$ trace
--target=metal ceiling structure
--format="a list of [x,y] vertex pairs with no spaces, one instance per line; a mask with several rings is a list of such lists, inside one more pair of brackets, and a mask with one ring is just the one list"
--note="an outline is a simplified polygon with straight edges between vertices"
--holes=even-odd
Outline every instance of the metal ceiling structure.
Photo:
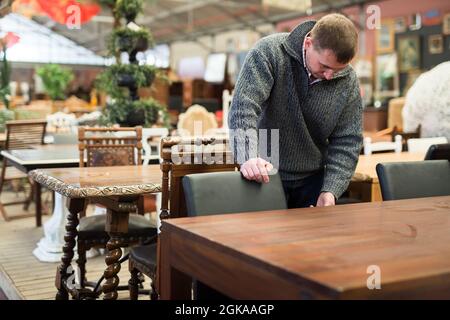
[[[211,36],[228,31],[248,29],[258,32],[258,26],[270,24],[274,25],[279,22],[321,12],[338,11],[343,8],[354,5],[361,5],[369,1],[359,0],[302,0],[298,10],[273,5],[276,1],[270,0],[146,0],[145,5],[145,11],[136,22],[151,29],[156,44],[169,44],[179,41],[198,41],[200,37]],[[98,54],[104,55],[106,51],[106,38],[111,32],[113,20],[110,11],[106,8],[89,23],[82,25],[81,30],[70,30],[65,25],[61,25],[43,16],[33,18],[38,22]],[[272,5],[266,5],[267,1]]]

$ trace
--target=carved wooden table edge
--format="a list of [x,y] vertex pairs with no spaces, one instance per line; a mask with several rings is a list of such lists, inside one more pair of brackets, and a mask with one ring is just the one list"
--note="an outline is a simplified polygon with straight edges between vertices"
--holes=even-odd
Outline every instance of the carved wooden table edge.
[[121,196],[140,194],[161,192],[161,186],[156,184],[150,183],[143,185],[128,185],[109,187],[77,187],[63,182],[37,169],[29,172],[30,177],[41,185],[51,190],[59,193],[69,198],[83,198],[98,197]]

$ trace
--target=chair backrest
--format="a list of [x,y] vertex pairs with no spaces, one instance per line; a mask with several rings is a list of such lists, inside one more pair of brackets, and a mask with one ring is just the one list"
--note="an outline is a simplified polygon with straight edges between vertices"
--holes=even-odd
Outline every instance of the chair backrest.
[[[142,153],[142,126],[130,128],[101,128],[79,127],[78,131],[78,135],[80,159],[80,167],[84,167],[84,160],[86,157],[86,166],[90,167],[95,166],[111,166],[138,165],[142,164],[141,151]],[[115,133],[121,133],[116,136]],[[130,133],[125,135],[124,133]]]
[[47,131],[59,132],[72,132],[73,128],[77,126],[77,120],[75,114],[72,113],[70,114],[62,112],[57,112],[47,116],[47,118],[48,126]]
[[202,106],[198,105],[194,105],[189,107],[185,113],[180,114],[177,126],[177,130],[181,136],[202,136],[209,130],[218,128],[218,124],[214,114],[207,111],[207,109]]
[[435,144],[430,146],[425,156],[425,160],[446,160],[450,161],[450,143],[446,143],[448,144]]
[[405,102],[405,97],[397,97],[399,98],[394,98],[389,101],[388,110],[387,122],[387,126],[390,128],[397,127],[401,132],[403,129],[403,123],[402,110],[404,106]]
[[161,155],[162,161],[161,166],[162,174],[161,213],[160,218],[165,219],[171,217],[181,217],[187,215],[186,205],[182,185],[182,178],[188,174],[227,171],[235,171],[239,166],[233,162],[233,156],[230,151],[227,138],[194,138],[166,137],[161,140]]
[[401,162],[381,163],[377,164],[376,169],[381,189],[383,200],[392,200],[427,197],[450,195],[450,162],[446,160],[435,160],[431,161]]
[[6,138],[5,149],[25,149],[29,148],[34,145],[40,145],[44,143],[44,139],[46,130],[47,120],[17,120],[13,121],[6,121]]
[[421,153],[426,153],[431,145],[436,144],[443,144],[448,143],[448,141],[446,137],[434,137],[430,138],[417,138],[409,139],[407,142],[408,147],[408,151],[414,153],[423,152]]
[[[169,130],[166,128],[143,128],[142,135],[142,143],[144,152],[143,163],[144,165],[148,165],[150,161],[156,159],[160,159],[160,151],[161,139],[169,135]],[[156,140],[155,143],[157,147],[156,153],[152,153],[152,146],[150,140]]]
[[280,176],[277,174],[270,176],[270,180],[267,184],[249,181],[242,177],[240,172],[219,172],[215,173],[196,174],[188,175],[183,178],[183,186],[186,200],[188,215],[193,216],[229,213],[286,209],[287,205]]

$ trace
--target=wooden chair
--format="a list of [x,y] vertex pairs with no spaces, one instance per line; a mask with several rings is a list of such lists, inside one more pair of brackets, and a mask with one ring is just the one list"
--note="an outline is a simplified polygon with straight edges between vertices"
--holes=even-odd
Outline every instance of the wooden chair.
[[[44,144],[45,131],[47,122],[44,120],[21,120],[17,121],[6,121],[6,137],[5,150],[24,149],[28,149],[35,145],[40,145]],[[5,210],[4,206],[19,204],[24,204],[24,209],[27,210],[32,199],[33,194],[33,182],[28,177],[26,173],[24,173],[13,167],[8,167],[8,159],[3,158],[0,186],[0,194],[1,196],[5,181],[8,181],[20,179],[28,179],[28,180],[32,186],[29,196],[26,200],[17,201],[6,203],[2,203],[0,199],[0,211],[6,222],[11,219],[10,218]],[[27,217],[30,215],[24,215],[20,217]]]
[[[86,158],[86,166],[90,167],[95,166],[108,166],[141,165],[142,161],[141,155],[142,147],[142,127],[130,128],[90,128],[80,127],[78,133],[80,157],[80,167],[84,167],[84,158]],[[88,283],[85,278],[86,270],[86,251],[92,248],[105,248],[110,236],[105,232],[104,228],[106,220],[106,215],[95,215],[87,217],[82,217],[80,221],[77,241],[78,257],[77,263],[80,270],[80,284],[82,287],[95,285],[92,283]],[[151,241],[156,241],[156,235],[157,231],[156,226],[143,216],[137,215],[130,215],[129,220],[129,231],[122,240],[130,246]],[[143,213],[142,204],[138,213]],[[128,286],[119,288],[128,290]],[[130,133],[124,136],[125,131]],[[120,133],[120,135],[114,135],[114,133]]]
[[[182,179],[186,174],[228,171],[235,171],[239,166],[232,161],[233,157],[228,147],[228,139],[224,138],[194,138],[166,137],[161,140],[161,159],[162,157],[161,169],[163,174],[162,179],[162,198],[160,219],[183,217],[187,216],[186,204],[182,184]],[[158,278],[157,274],[159,269],[158,248],[157,243],[145,246],[140,246],[130,249],[129,268],[131,275],[129,283],[130,297],[133,300],[137,300],[139,291],[138,286],[139,282],[138,273],[141,272],[152,279],[152,290],[151,299],[157,299],[158,295],[157,284]]]

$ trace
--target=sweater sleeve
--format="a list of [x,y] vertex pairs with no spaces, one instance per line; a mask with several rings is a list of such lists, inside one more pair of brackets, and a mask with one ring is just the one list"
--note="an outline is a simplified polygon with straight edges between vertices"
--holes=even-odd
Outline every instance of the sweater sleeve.
[[340,116],[337,124],[329,139],[328,152],[326,164],[324,180],[321,192],[331,192],[337,199],[341,196],[347,188],[354,173],[358,161],[359,155],[362,145],[362,100],[359,91],[359,86],[355,78],[352,91],[348,98],[348,102]]
[[228,125],[230,129],[230,141],[232,150],[236,161],[241,164],[251,158],[257,157],[258,151],[257,145],[258,141],[257,136],[257,123],[263,107],[264,102],[268,99],[274,82],[273,69],[267,57],[256,48],[254,48],[248,53],[238,79],[236,85],[230,110],[228,117]]

